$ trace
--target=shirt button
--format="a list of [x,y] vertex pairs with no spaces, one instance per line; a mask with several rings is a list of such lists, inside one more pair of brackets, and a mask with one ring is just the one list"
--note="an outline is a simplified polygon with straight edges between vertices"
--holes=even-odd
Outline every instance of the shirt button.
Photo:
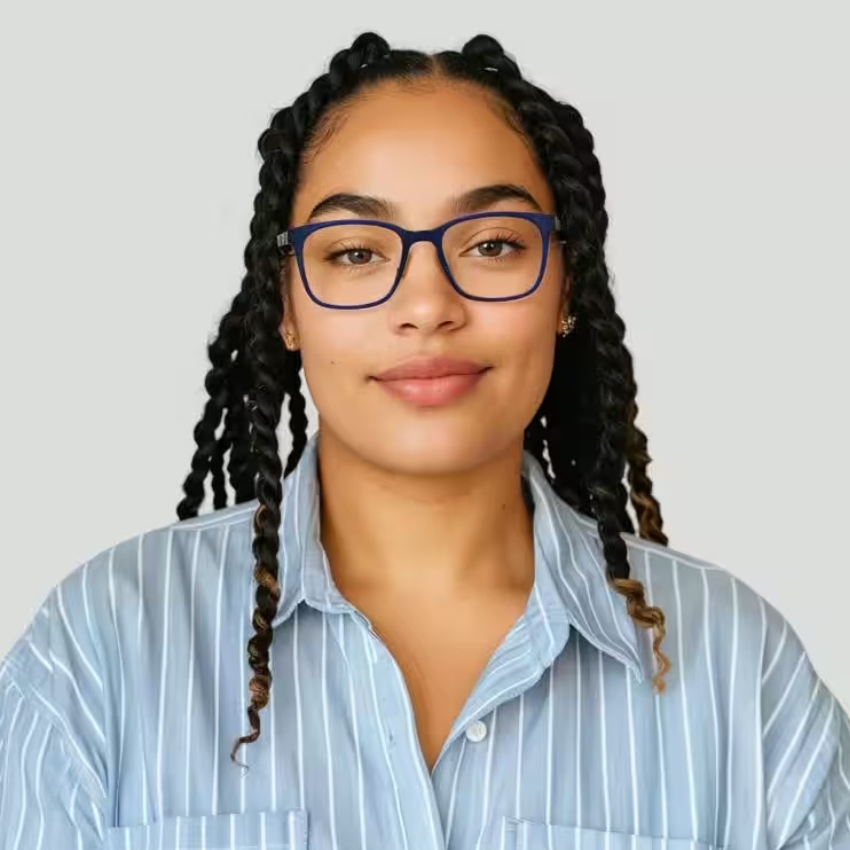
[[478,720],[469,724],[465,731],[466,737],[471,743],[478,743],[482,741],[486,738],[488,730],[486,724],[482,721]]

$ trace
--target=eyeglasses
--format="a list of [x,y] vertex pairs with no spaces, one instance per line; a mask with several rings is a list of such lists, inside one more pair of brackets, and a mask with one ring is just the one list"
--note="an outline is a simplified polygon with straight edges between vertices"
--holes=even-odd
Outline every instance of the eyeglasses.
[[429,242],[435,246],[442,270],[454,289],[464,297],[479,301],[509,301],[527,297],[539,287],[546,268],[551,237],[560,231],[560,220],[553,214],[522,212],[485,212],[456,218],[430,230],[412,231],[390,223],[372,220],[352,219],[319,222],[291,228],[277,236],[277,245],[285,255],[294,254],[305,287],[312,300],[321,306],[334,309],[361,309],[379,305],[389,300],[398,287],[404,272],[411,247],[418,242]]

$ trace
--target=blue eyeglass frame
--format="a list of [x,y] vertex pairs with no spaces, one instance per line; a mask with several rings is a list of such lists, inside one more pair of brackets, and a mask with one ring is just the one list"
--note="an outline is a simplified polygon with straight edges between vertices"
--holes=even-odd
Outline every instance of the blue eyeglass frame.
[[[398,288],[406,266],[410,247],[419,242],[428,242],[434,245],[444,274],[454,289],[462,296],[471,300],[487,302],[501,302],[517,300],[530,296],[541,284],[547,266],[550,240],[553,234],[560,233],[561,223],[557,214],[513,211],[491,211],[466,215],[450,220],[435,228],[426,230],[410,230],[388,222],[368,219],[345,219],[319,222],[293,227],[276,236],[276,245],[284,255],[294,254],[306,290],[310,298],[318,305],[330,309],[353,310],[374,307],[387,302]],[[476,296],[466,293],[453,278],[442,245],[443,236],[450,227],[464,221],[493,217],[525,219],[536,225],[543,239],[543,250],[540,269],[535,283],[525,292],[518,295],[496,297]],[[319,299],[311,289],[304,265],[303,248],[305,240],[315,231],[341,224],[357,224],[379,226],[392,231],[400,237],[402,244],[402,252],[395,279],[388,293],[382,298],[365,304],[349,305],[330,304]]]

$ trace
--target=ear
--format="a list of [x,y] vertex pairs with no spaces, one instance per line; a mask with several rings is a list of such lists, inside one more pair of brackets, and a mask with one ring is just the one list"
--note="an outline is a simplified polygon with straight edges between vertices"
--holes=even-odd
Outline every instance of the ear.
[[283,273],[281,271],[280,282],[282,295],[283,309],[283,317],[279,331],[282,337],[287,332],[297,337],[298,331],[296,318],[288,285],[286,283]]

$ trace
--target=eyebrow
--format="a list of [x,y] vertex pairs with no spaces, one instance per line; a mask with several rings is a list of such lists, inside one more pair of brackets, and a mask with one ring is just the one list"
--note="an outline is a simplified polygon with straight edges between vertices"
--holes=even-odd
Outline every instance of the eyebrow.
[[[387,200],[379,197],[342,192],[330,195],[315,205],[307,219],[307,223],[330,212],[348,212],[363,218],[370,218],[380,220],[391,220],[398,217],[399,206]],[[538,212],[542,212],[541,206],[527,189],[517,184],[492,184],[475,188],[452,198],[451,205],[456,215],[463,215],[483,211],[502,201],[517,201],[528,205]]]

